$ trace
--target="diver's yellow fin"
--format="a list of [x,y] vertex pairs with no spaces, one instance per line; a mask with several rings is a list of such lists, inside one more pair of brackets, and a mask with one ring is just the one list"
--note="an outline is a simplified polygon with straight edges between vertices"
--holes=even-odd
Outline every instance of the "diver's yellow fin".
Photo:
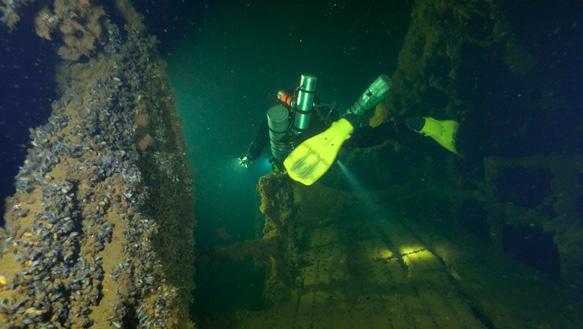
[[305,185],[311,185],[317,181],[321,176],[325,174],[332,165],[341,147],[346,140],[349,139],[354,129],[351,123],[344,118],[334,122],[328,129],[321,133],[304,141],[293,150],[283,162],[289,176],[293,179]]
[[459,125],[457,121],[451,120],[437,120],[431,117],[425,117],[425,123],[423,127],[420,132],[422,134],[433,139],[443,147],[453,153],[458,154],[455,144],[456,144],[456,138]]

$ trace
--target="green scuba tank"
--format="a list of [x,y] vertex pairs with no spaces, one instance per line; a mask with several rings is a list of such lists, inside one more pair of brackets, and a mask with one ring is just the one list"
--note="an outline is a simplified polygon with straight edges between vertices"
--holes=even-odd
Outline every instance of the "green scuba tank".
[[390,88],[390,79],[386,74],[382,74],[372,83],[352,106],[348,110],[346,114],[352,114],[360,117],[367,111],[377,105],[384,97]]
[[311,75],[301,74],[300,84],[298,88],[298,93],[293,108],[295,115],[292,131],[296,134],[300,134],[304,132],[309,128],[311,117],[313,111],[315,94],[317,82],[317,77]]

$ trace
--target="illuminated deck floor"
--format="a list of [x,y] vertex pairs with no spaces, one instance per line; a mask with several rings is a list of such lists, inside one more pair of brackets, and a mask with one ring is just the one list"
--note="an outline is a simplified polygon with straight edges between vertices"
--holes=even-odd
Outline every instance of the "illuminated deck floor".
[[[352,328],[380,329],[385,328],[575,328],[582,323],[575,306],[567,302],[568,298],[548,283],[525,268],[491,256],[491,250],[483,254],[467,255],[473,247],[451,244],[447,241],[431,240],[433,248],[424,245],[411,228],[405,227],[398,221],[364,219],[358,222],[346,221],[321,227],[307,227],[301,231],[306,242],[300,251],[300,271],[290,301],[275,305],[267,310],[247,314],[239,319],[238,328],[293,328],[297,329]],[[454,267],[437,254],[447,253],[448,248],[460,250]],[[434,254],[431,250],[441,250]]]

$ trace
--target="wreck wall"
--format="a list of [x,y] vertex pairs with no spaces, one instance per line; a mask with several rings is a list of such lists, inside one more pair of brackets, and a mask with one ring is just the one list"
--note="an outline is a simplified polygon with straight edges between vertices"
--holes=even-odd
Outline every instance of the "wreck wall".
[[49,42],[54,42],[63,61],[58,68],[59,99],[53,102],[51,116],[47,124],[33,130],[25,163],[16,178],[17,193],[6,201],[7,226],[0,233],[0,328],[36,328],[50,324],[57,328],[109,328],[114,327],[185,328],[194,326],[189,320],[188,307],[194,285],[192,278],[194,244],[193,240],[192,187],[180,125],[162,62],[156,50],[156,40],[147,36],[140,17],[129,1],[118,0],[112,8],[90,1],[57,0],[36,14],[35,25],[37,34]]
[[[491,240],[500,250],[513,254],[524,262],[576,285],[583,285],[583,265],[580,260],[583,249],[581,211],[579,207],[581,190],[579,160],[582,135],[577,107],[580,96],[571,90],[571,84],[582,68],[569,60],[583,42],[577,31],[579,18],[575,13],[582,5],[567,1],[551,8],[542,1],[530,5],[492,1],[456,2],[435,0],[415,2],[410,28],[399,56],[399,64],[393,77],[394,87],[371,119],[372,126],[413,115],[430,115],[440,119],[452,118],[460,122],[457,148],[462,150],[460,157],[423,146],[434,142],[428,139],[402,148],[400,156],[411,157],[415,148],[423,148],[425,155],[417,158],[417,164],[409,170],[409,177],[423,177],[417,181],[422,192],[415,201],[433,199],[448,206],[435,210],[451,218],[454,224],[475,230],[476,234]],[[551,242],[521,251],[512,246],[520,236],[545,240],[547,235]],[[473,222],[469,222],[468,204],[478,208]],[[521,205],[521,200],[530,199],[542,193],[542,199]],[[542,264],[541,255],[548,255],[549,264]],[[545,19],[534,13],[545,12]],[[557,252],[560,263],[552,259]],[[379,158],[364,153],[368,159]],[[517,176],[528,177],[521,180]]]
[[461,68],[465,47],[472,46],[485,50],[506,41],[508,30],[498,8],[493,1],[454,2],[441,0],[433,1],[416,1],[411,16],[411,23],[400,52],[398,66],[392,77],[393,85],[382,106],[377,107],[375,115],[370,123],[374,126],[403,115],[426,115],[437,114],[455,116],[462,106],[459,92]]
[[[482,200],[482,206],[487,209],[492,239],[501,250],[508,246],[503,240],[504,233],[508,226],[520,231],[531,231],[535,229],[548,234],[555,244],[547,249],[555,247],[560,259],[556,269],[561,278],[568,282],[579,284],[583,283],[583,214],[580,207],[583,191],[580,180],[583,175],[583,160],[581,156],[574,157],[568,156],[551,155],[547,156],[515,157],[511,158],[489,157],[485,159],[485,190],[479,195],[487,197]],[[506,189],[511,192],[520,186],[509,187],[500,178],[507,172],[542,176],[548,185],[548,189],[542,190],[539,198],[533,199],[531,203],[520,202],[520,199],[528,198],[529,193],[516,194],[509,197],[504,197],[509,193],[503,193],[502,189]],[[523,256],[539,258],[549,251],[536,245],[531,245],[529,252]]]

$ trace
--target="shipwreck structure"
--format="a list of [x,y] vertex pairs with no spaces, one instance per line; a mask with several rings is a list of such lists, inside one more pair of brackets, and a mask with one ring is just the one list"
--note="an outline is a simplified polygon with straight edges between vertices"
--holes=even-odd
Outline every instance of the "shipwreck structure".
[[415,2],[393,80],[394,85],[368,122],[373,127],[410,115],[430,115],[437,118],[454,118],[460,122],[461,156],[446,153],[421,136],[406,136],[369,147],[347,151],[339,157],[347,171],[336,166],[316,184],[307,188],[277,173],[263,177],[257,186],[261,197],[260,210],[266,218],[263,241],[251,241],[217,249],[222,257],[251,255],[268,270],[264,294],[267,310],[238,318],[241,327],[268,328],[287,323],[296,327],[453,328],[573,328],[580,325],[581,289],[583,285],[583,172],[581,156],[581,118],[576,119],[576,108],[567,108],[555,118],[548,111],[563,104],[537,77],[546,73],[543,62],[554,59],[532,55],[523,43],[525,36],[516,31],[508,13],[518,18],[521,7],[492,1],[457,2],[434,0]]
[[[582,121],[576,107],[564,106],[566,97],[543,82],[559,66],[568,71],[556,56],[537,56],[527,47],[531,37],[548,46],[556,29],[531,33],[512,20],[522,8],[520,2],[419,0],[412,3],[409,30],[404,38],[390,92],[368,120],[371,127],[416,114],[459,120],[460,156],[446,153],[426,138],[411,135],[342,153],[343,168],[335,167],[314,186],[305,187],[276,172],[260,178],[257,187],[265,223],[261,238],[203,251],[204,261],[240,260],[250,256],[265,269],[264,309],[230,314],[234,321],[221,321],[239,328],[578,328],[583,322],[583,194]],[[32,0],[0,0],[0,21],[8,28],[33,22],[40,41],[53,43],[62,62],[56,71],[60,97],[52,103],[52,115],[46,124],[31,131],[31,147],[15,181],[17,192],[6,201],[6,227],[0,230],[0,328],[193,328],[188,309],[193,288],[194,229],[192,184],[175,104],[154,39],[147,35],[141,18],[128,1],[54,0],[45,7]],[[21,10],[39,5],[31,22],[21,22]]]
[[[140,16],[127,0],[116,1],[109,6],[92,1],[57,0],[39,9],[34,20],[37,35],[46,42],[54,42],[62,62],[56,70],[60,97],[52,102],[52,113],[47,123],[31,131],[31,144],[25,161],[16,178],[16,193],[6,201],[6,227],[0,230],[0,328],[191,328],[188,307],[194,285],[191,276],[194,256],[192,198],[192,182],[186,160],[184,141],[163,64],[157,52],[155,39],[147,35]],[[10,28],[19,22],[18,12],[34,1],[1,1],[1,21]]]

